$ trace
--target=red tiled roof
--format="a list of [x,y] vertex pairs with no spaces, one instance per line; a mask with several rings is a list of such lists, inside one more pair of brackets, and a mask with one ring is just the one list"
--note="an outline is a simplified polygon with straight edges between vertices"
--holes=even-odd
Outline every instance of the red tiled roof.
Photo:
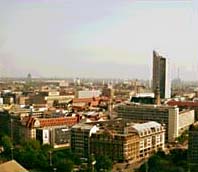
[[104,97],[100,97],[86,98],[74,98],[73,101],[73,107],[76,107],[76,104],[74,103],[84,103],[91,104],[89,105],[95,107],[98,106],[100,103],[100,101],[109,101],[109,99],[110,98],[106,97],[102,96]]
[[88,103],[89,103],[93,101],[105,101],[109,100],[109,98],[104,96],[103,97],[99,97],[87,98],[75,98],[73,99],[73,103],[83,102]]
[[66,125],[71,126],[77,123],[77,117],[61,117],[59,118],[51,118],[39,119],[40,125],[40,127],[55,126],[62,125]]
[[198,102],[188,101],[172,101],[174,100],[167,102],[168,105],[173,106],[177,105],[179,107],[190,107],[188,108],[193,107],[198,107]]
[[34,122],[35,124],[36,120],[39,120],[40,124],[39,128],[40,127],[46,127],[53,126],[66,125],[71,126],[75,125],[78,121],[78,118],[76,117],[67,117],[51,118],[39,118],[29,117],[29,118],[26,123],[26,127],[31,128],[35,127],[34,126]]
[[74,98],[73,101],[73,103],[82,103],[80,102],[85,103],[89,103],[94,99],[92,98]]

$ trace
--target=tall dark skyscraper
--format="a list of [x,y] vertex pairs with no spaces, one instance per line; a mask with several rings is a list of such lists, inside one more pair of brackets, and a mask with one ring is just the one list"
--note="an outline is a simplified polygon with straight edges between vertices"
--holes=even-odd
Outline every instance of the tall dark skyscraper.
[[30,73],[28,73],[26,81],[27,83],[31,83],[32,81],[32,77]]
[[170,83],[168,73],[169,73],[168,68],[168,66],[167,59],[161,56],[155,51],[153,51],[153,82],[152,87],[153,85],[153,91],[155,92],[156,89],[160,89],[160,98],[170,98],[170,94],[171,90],[170,87]]

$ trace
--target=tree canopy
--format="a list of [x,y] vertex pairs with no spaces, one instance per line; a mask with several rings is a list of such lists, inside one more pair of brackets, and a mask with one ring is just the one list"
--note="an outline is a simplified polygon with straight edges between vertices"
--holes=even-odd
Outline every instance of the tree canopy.
[[148,161],[141,165],[140,169],[139,167],[139,172],[159,172],[184,172],[188,171],[189,168],[187,158],[187,150],[177,149],[172,149],[169,154],[166,155],[163,151],[160,151],[158,152],[154,155],[149,158]]

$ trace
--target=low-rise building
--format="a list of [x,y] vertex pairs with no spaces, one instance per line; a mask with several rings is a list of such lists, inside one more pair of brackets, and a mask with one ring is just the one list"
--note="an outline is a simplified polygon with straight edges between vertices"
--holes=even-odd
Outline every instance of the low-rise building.
[[66,125],[62,125],[58,126],[48,127],[40,128],[36,129],[36,140],[38,140],[43,144],[49,144],[53,146],[54,148],[65,147],[69,147],[70,145],[70,127],[69,127]]
[[77,92],[77,98],[88,98],[99,97],[101,95],[101,91],[99,90],[81,90]]
[[70,128],[78,122],[78,118],[76,117],[64,117],[44,118],[38,118],[30,116],[29,118],[23,119],[21,127],[21,138],[23,138],[26,140],[32,139],[36,139],[40,141],[42,145],[43,144],[49,144],[53,146],[54,148],[70,146]]

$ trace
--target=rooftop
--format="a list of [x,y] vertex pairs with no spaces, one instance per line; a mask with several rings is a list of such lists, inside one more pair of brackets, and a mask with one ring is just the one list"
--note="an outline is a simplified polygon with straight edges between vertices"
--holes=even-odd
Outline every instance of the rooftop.
[[23,119],[22,123],[27,126],[25,127],[31,128],[38,127],[42,127],[57,126],[64,125],[71,126],[75,125],[78,121],[78,118],[76,117],[65,117],[49,118],[43,118],[27,117],[29,118],[24,118],[24,121]]
[[155,109],[153,108],[164,110],[173,109],[177,107],[178,106],[172,106],[165,104],[166,105],[160,104],[162,105],[148,104],[134,103],[132,102],[127,102],[119,104],[119,106],[117,107],[122,106],[135,107],[140,108],[144,108]]
[[145,123],[139,124],[135,124],[134,123],[133,128],[137,130],[138,134],[140,134],[146,131],[148,131],[152,132],[152,129],[156,129],[161,127],[161,124],[154,121],[150,121]]
[[178,101],[172,100],[167,103],[167,104],[171,106],[176,106],[174,105],[179,106],[192,107],[198,107],[198,102],[188,101]]
[[0,164],[0,172],[28,172],[28,170],[27,170],[14,160],[12,160],[7,162],[6,162],[2,164]]
[[92,129],[94,125],[82,123],[79,123],[75,125],[71,128],[73,129],[77,129],[90,130]]

